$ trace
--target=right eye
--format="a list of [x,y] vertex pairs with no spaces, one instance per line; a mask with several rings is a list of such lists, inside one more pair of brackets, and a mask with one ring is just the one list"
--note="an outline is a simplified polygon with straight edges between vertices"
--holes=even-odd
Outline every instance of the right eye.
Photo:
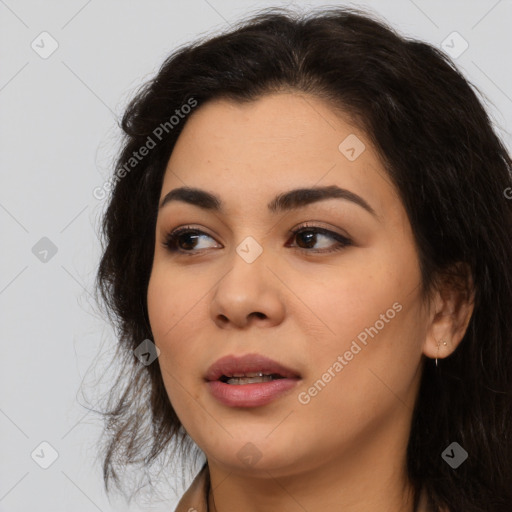
[[176,252],[189,255],[191,256],[198,252],[197,247],[197,242],[201,236],[207,237],[213,240],[213,238],[200,230],[192,228],[189,226],[178,228],[167,234],[163,243],[164,247],[171,252]]

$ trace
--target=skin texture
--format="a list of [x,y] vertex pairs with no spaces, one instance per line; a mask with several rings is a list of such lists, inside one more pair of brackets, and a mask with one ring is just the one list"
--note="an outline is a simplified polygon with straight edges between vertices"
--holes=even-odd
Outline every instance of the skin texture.
[[[159,210],[153,266],[147,295],[150,320],[167,394],[186,431],[208,457],[215,506],[210,495],[210,510],[278,511],[412,511],[411,491],[404,472],[411,417],[425,357],[443,359],[455,350],[466,329],[472,308],[448,288],[434,294],[429,308],[421,295],[419,260],[407,214],[368,137],[317,97],[284,91],[244,104],[219,99],[201,106],[189,117],[168,163],[160,197],[181,186],[200,187],[221,197],[226,214],[213,213],[183,202],[173,201]],[[261,353],[297,371],[303,378],[296,389],[265,406],[245,409],[223,406],[209,392],[203,379],[210,365],[222,356]],[[363,197],[375,211],[378,218],[348,200],[330,199],[284,213],[271,214],[266,206],[276,195],[298,187],[341,186]],[[344,354],[364,329],[373,326],[397,302],[402,308],[363,346],[307,404],[299,403],[298,394],[306,391]],[[353,244],[332,253],[312,252],[336,247],[336,240],[318,233],[314,239],[288,233],[306,222],[348,237]],[[199,239],[182,238],[183,252],[197,251],[195,256],[170,252],[164,245],[168,231],[187,225],[205,232]],[[349,134],[355,134],[367,148],[352,162],[337,147]],[[249,265],[235,250],[250,235],[262,246],[263,253]],[[250,441],[262,456],[254,465],[246,465],[237,454]]]

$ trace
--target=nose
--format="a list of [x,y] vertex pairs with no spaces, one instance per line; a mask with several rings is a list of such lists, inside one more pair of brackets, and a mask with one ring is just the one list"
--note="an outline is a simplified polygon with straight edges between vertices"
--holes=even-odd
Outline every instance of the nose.
[[264,327],[276,326],[283,321],[285,310],[282,282],[276,277],[276,271],[267,266],[268,262],[262,253],[254,262],[249,263],[236,253],[233,257],[233,262],[230,270],[220,280],[215,290],[210,307],[212,318],[218,327],[225,329],[243,329],[253,325]]

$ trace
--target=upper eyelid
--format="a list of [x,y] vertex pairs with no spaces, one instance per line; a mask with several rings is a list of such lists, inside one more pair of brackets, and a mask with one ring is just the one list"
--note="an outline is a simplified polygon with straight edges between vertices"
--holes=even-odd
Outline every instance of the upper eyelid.
[[[332,229],[319,225],[315,224],[314,221],[305,221],[297,226],[288,230],[287,235],[293,235],[305,230],[311,230],[316,231],[320,235],[326,236],[336,242],[340,242],[340,237],[343,241],[353,243],[353,240],[351,236],[337,232]],[[172,238],[175,240],[181,233],[194,232],[199,236],[205,235],[215,240],[216,236],[212,235],[201,228],[190,225],[185,225],[173,229],[165,233],[164,238],[164,242]]]
[[[325,226],[316,224],[315,221],[305,221],[297,225],[297,226],[287,230],[286,233],[290,234],[299,230],[308,229],[312,229],[317,230],[321,232],[325,232],[326,235],[331,234],[347,238],[351,237],[348,234],[338,233],[334,228],[326,227]],[[217,235],[213,235],[201,227],[197,227],[193,225],[184,225],[176,227],[170,230],[164,231],[164,236],[166,237],[173,234],[189,231],[194,231],[198,232],[202,235],[204,234],[213,238],[216,238]]]

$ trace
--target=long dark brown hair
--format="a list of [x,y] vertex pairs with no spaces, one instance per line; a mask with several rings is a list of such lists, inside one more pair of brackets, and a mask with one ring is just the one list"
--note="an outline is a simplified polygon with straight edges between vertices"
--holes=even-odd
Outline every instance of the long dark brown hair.
[[[105,419],[104,483],[108,492],[111,478],[122,489],[120,473],[130,466],[147,467],[169,449],[187,457],[193,446],[168,399],[158,364],[142,365],[133,350],[145,339],[153,339],[148,317],[146,298],[154,251],[157,210],[165,168],[187,117],[183,114],[177,124],[168,120],[185,106],[197,102],[196,110],[209,100],[223,98],[239,102],[251,102],[270,92],[289,90],[317,95],[351,116],[376,147],[407,212],[418,249],[425,297],[435,288],[438,277],[456,269],[455,277],[466,283],[469,269],[475,290],[474,311],[462,342],[451,356],[439,361],[439,367],[426,358],[408,446],[407,469],[417,497],[423,487],[434,510],[445,505],[452,512],[510,512],[512,508],[512,200],[511,157],[497,135],[475,89],[440,50],[426,43],[403,37],[372,13],[339,7],[299,14],[276,8],[257,13],[223,34],[207,37],[177,49],[167,58],[156,75],[139,90],[124,113],[121,124],[124,138],[114,171],[116,178],[101,225],[102,255],[97,275],[96,291],[118,333],[117,361],[122,367],[103,412]],[[455,440],[470,454],[459,468],[453,470],[440,455]],[[148,143],[150,137],[156,144],[136,165],[126,166],[135,152]]]

